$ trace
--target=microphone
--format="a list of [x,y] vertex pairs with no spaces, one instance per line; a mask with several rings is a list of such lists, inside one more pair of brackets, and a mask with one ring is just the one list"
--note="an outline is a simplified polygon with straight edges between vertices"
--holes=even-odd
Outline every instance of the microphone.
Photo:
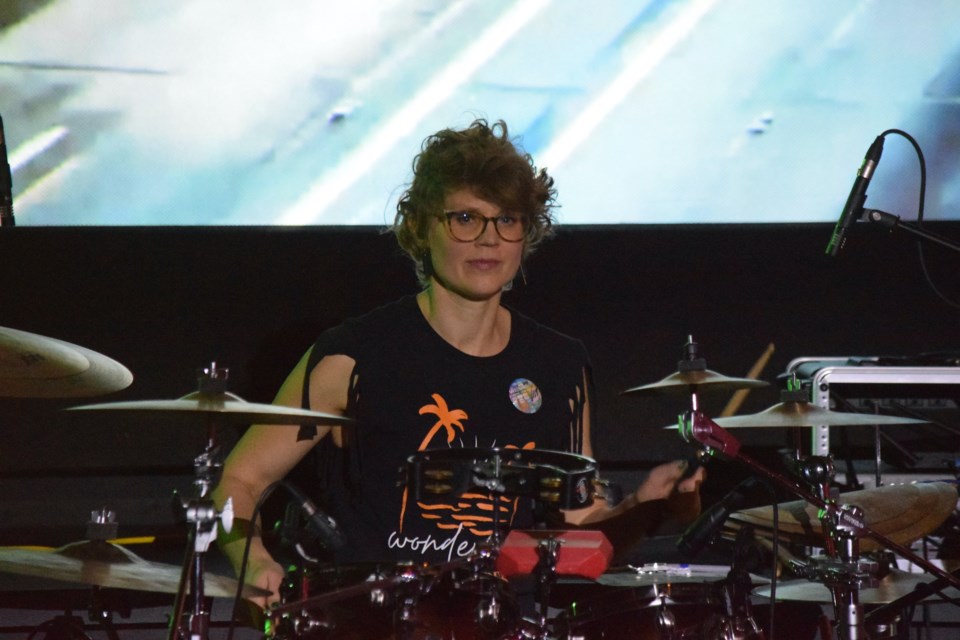
[[740,508],[746,503],[746,492],[757,484],[757,479],[753,475],[740,483],[721,500],[699,516],[679,537],[677,541],[677,549],[686,556],[693,556],[700,552],[704,546],[710,543],[731,512]]
[[13,209],[12,184],[12,179],[10,166],[8,160],[7,146],[4,133],[2,116],[0,116],[0,227],[15,226],[15,221]]
[[307,531],[316,537],[322,546],[331,550],[340,550],[346,545],[346,537],[333,518],[319,509],[312,500],[301,491],[290,483],[284,482],[284,485],[303,512],[307,519]]
[[872,143],[866,154],[855,181],[826,249],[826,254],[836,256],[845,244],[846,233],[863,212],[867,187],[881,156],[883,148],[883,135],[879,135]]

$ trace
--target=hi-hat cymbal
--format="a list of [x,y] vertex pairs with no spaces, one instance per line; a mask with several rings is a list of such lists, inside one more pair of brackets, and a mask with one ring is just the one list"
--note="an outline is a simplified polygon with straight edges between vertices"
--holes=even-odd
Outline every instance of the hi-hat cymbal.
[[344,424],[351,423],[352,419],[334,414],[313,411],[279,405],[249,403],[229,392],[213,395],[195,392],[175,400],[154,400],[105,403],[72,407],[67,411],[115,411],[154,414],[166,417],[178,416],[214,418],[240,424]]
[[[887,604],[912,593],[919,584],[930,582],[935,578],[928,574],[910,573],[895,569],[879,579],[877,587],[863,588],[858,591],[859,601],[863,604]],[[832,603],[831,591],[828,587],[820,583],[803,580],[778,583],[775,597],[779,601],[796,601],[826,603]],[[949,586],[943,593],[945,597],[953,599],[960,597],[960,591]],[[768,598],[770,597],[770,586],[762,586],[754,590],[755,594]]]
[[131,372],[119,363],[105,356],[85,348],[63,341],[5,327],[0,327],[0,396],[24,398],[60,398],[92,396],[106,394],[126,388],[134,381]]
[[[81,541],[50,551],[14,548],[0,548],[0,571],[104,587],[164,593],[178,593],[182,571],[181,567],[147,561],[121,546],[103,541]],[[204,573],[204,595],[215,597],[232,597],[236,594],[237,582],[230,578]],[[242,593],[246,597],[268,596],[271,592],[246,584]]]
[[[956,485],[948,482],[929,482],[903,485],[891,485],[839,494],[838,504],[858,505],[863,511],[865,524],[876,532],[901,545],[910,543],[934,531],[955,510],[958,498]],[[824,542],[817,508],[803,500],[780,504],[778,529],[781,537],[805,545],[822,547]],[[758,537],[773,537],[773,506],[762,506],[735,512],[730,515],[729,524],[734,526],[738,523],[752,525]],[[862,551],[878,550],[881,546],[871,538],[861,538],[860,543]]]
[[768,382],[750,378],[734,378],[723,375],[708,369],[692,369],[694,370],[678,371],[657,382],[631,388],[622,392],[623,395],[630,394],[642,395],[681,394],[704,390],[722,392],[756,388],[768,386]]
[[911,424],[928,422],[922,419],[873,414],[830,411],[809,402],[799,401],[790,401],[777,404],[759,413],[740,416],[718,418],[714,421],[723,428],[778,427],[850,426],[869,425]]

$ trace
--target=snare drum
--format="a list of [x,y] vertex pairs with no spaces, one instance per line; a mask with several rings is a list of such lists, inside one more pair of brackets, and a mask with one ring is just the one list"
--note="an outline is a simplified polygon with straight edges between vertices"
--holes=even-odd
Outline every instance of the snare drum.
[[718,636],[710,636],[724,621],[723,591],[719,585],[708,583],[680,583],[653,584],[645,588],[594,587],[592,593],[570,604],[555,622],[559,638],[567,640],[700,640]]
[[[716,585],[706,584],[679,584],[647,590],[617,589],[596,594],[570,607],[555,620],[556,637],[562,640],[718,640],[728,638],[768,638],[769,606],[753,605],[751,619],[730,619],[726,617],[720,588]],[[802,603],[777,603],[775,639],[782,640],[813,640],[818,637],[821,609]]]
[[[552,603],[564,610],[555,620],[556,637],[562,640],[718,640],[726,638],[762,638],[766,636],[770,614],[769,607],[753,602],[748,617],[731,617],[725,582],[727,566],[654,564],[631,570],[611,571],[600,576],[596,582],[557,585]],[[778,603],[776,611],[776,638],[783,640],[812,640],[818,633],[819,611],[805,607],[780,606],[793,603]]]

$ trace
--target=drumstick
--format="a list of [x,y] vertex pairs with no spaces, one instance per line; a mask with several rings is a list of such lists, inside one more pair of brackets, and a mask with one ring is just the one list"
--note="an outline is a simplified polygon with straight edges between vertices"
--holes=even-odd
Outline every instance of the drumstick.
[[[775,349],[774,344],[770,343],[760,357],[754,364],[747,374],[745,378],[753,379],[757,379],[762,371],[769,361]],[[737,411],[749,392],[749,389],[740,389],[734,392],[729,402],[720,414],[720,417],[728,417],[734,415]]]
[[[107,540],[106,543],[124,546],[124,545],[151,544],[156,541],[156,536],[135,536],[137,537],[115,538]],[[35,551],[48,551],[52,552],[57,550],[57,547],[42,545],[3,545],[0,549],[11,549]]]

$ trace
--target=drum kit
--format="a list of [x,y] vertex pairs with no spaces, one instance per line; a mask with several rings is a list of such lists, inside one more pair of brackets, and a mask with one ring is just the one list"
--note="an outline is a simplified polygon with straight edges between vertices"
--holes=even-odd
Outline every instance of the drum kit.
[[[790,389],[781,403],[757,414],[710,419],[698,407],[699,393],[741,391],[767,385],[753,377],[733,378],[708,370],[691,337],[675,372],[660,381],[627,389],[624,394],[689,396],[691,405],[674,428],[708,460],[718,458],[743,465],[750,475],[796,501],[703,515],[690,528],[710,526],[710,536],[736,539],[737,546],[730,566],[655,563],[612,568],[613,548],[601,533],[584,529],[511,530],[507,523],[495,521],[490,539],[467,558],[442,564],[404,564],[360,568],[317,565],[306,569],[283,598],[264,613],[266,634],[273,640],[411,639],[530,640],[626,639],[695,640],[838,637],[847,640],[902,637],[896,623],[902,610],[934,596],[956,598],[960,578],[913,552],[909,546],[934,532],[957,509],[956,483],[936,482],[887,486],[838,494],[832,493],[833,469],[830,457],[798,457],[795,474],[769,469],[748,455],[731,431],[761,427],[790,428],[916,423],[919,419],[837,412],[815,407]],[[218,472],[216,428],[223,423],[350,424],[348,418],[316,412],[249,403],[226,391],[226,370],[212,364],[198,372],[199,391],[175,400],[106,403],[74,407],[70,411],[116,411],[150,413],[200,422],[208,427],[208,445],[194,460],[196,495],[179,503],[190,533],[183,567],[145,561],[115,541],[116,525],[112,512],[94,512],[87,540],[50,550],[0,547],[0,571],[107,588],[176,594],[167,637],[206,639],[211,628],[209,597],[255,598],[267,592],[205,571],[205,556],[219,526],[229,531],[233,514],[229,502],[218,509],[209,496]],[[589,506],[604,489],[594,460],[560,451],[493,449],[424,450],[408,458],[402,480],[418,500],[455,496],[477,489],[502,497],[523,497],[554,511]],[[0,397],[85,397],[115,392],[131,384],[132,376],[120,363],[69,343],[0,327]],[[769,580],[746,570],[743,544],[755,542],[771,550],[779,563]],[[833,605],[833,616],[812,616],[773,629],[775,607]],[[923,574],[905,572],[889,564],[892,554],[921,569]],[[777,585],[781,571],[791,571],[799,578]],[[770,623],[757,612],[770,607]],[[793,556],[786,546],[810,552]]]
[[[29,547],[0,547],[0,571],[94,586],[93,602],[89,606],[90,615],[114,637],[110,610],[97,600],[101,588],[177,594],[169,626],[169,638],[207,638],[210,622],[209,597],[263,597],[270,592],[205,572],[205,556],[220,527],[230,532],[233,518],[230,500],[218,510],[210,495],[219,471],[217,428],[222,425],[269,421],[275,424],[342,424],[349,421],[341,416],[291,408],[249,403],[225,390],[228,371],[213,364],[198,371],[198,391],[175,400],[108,403],[73,407],[67,411],[117,411],[153,414],[200,423],[207,428],[207,447],[193,460],[196,496],[182,498],[175,496],[182,520],[189,524],[188,550],[182,567],[147,561],[112,541],[118,528],[114,513],[108,510],[93,511],[85,540],[49,550]],[[27,398],[78,398],[107,394],[127,388],[133,381],[132,373],[113,359],[71,343],[0,326],[0,397]],[[66,638],[86,638],[82,631],[58,622],[50,627]],[[193,603],[191,612],[186,610],[188,599]]]

